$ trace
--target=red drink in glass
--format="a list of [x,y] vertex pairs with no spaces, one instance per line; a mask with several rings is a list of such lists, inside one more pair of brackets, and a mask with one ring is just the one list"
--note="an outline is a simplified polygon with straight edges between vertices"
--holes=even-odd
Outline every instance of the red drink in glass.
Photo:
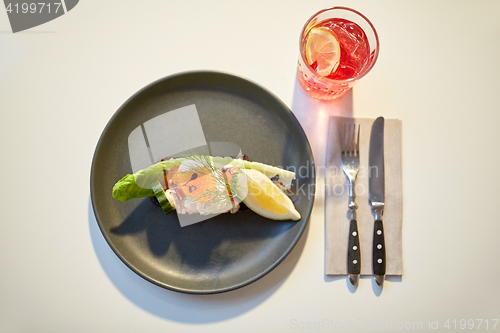
[[377,33],[370,22],[362,15],[354,10],[342,7],[335,7],[318,12],[307,22],[302,31],[300,43],[300,52],[297,75],[299,83],[311,97],[319,99],[332,99],[342,96],[353,86],[355,82],[368,73],[377,59],[379,46]]

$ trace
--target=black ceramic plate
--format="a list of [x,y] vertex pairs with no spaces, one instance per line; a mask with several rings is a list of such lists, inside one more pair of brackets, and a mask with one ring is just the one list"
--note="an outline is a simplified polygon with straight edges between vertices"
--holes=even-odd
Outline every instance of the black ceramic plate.
[[[96,219],[107,242],[119,258],[131,269],[145,279],[162,287],[185,293],[204,294],[225,292],[247,285],[268,273],[288,255],[298,241],[305,228],[313,206],[315,178],[313,156],[306,136],[297,120],[285,104],[263,87],[238,76],[220,72],[196,71],[169,76],[152,83],[135,94],[122,105],[107,124],[96,147],[91,170],[91,199]],[[181,228],[175,213],[166,216],[149,198],[135,199],[125,202],[114,199],[111,194],[113,185],[126,174],[132,172],[128,149],[128,137],[132,130],[146,121],[159,115],[192,104],[196,106],[207,142],[232,142],[240,146],[243,152],[252,160],[276,166],[301,168],[294,185],[299,198],[294,204],[303,218],[299,221],[275,221],[264,218],[248,210],[230,214],[223,214],[202,222]]]

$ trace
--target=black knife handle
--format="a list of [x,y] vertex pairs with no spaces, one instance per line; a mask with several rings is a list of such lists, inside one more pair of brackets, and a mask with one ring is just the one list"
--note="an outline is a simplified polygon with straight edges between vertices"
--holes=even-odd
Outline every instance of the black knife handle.
[[382,220],[376,220],[374,227],[373,250],[373,258],[372,262],[373,266],[373,275],[385,275],[386,269],[386,259],[385,242],[385,238]]
[[348,274],[355,274],[359,275],[361,266],[361,257],[358,227],[357,224],[357,220],[351,220],[350,223],[349,235],[348,246],[348,253],[347,257],[348,263]]

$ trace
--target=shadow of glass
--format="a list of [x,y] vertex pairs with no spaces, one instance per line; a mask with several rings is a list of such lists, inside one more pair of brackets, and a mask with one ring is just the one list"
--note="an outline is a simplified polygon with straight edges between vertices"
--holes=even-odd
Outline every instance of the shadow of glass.
[[323,135],[324,136],[328,127],[328,117],[332,116],[351,117],[353,116],[353,89],[349,90],[345,95],[337,99],[326,101],[318,100],[311,97],[303,90],[296,77],[292,105],[292,110],[296,117],[297,117],[309,138],[314,139],[319,136]]
[[[226,293],[206,295],[194,295],[175,292],[158,286],[145,280],[128,268],[115,254],[107,243],[100,230],[93,211],[91,201],[89,198],[89,226],[91,238],[96,255],[105,273],[118,290],[128,299],[141,308],[155,315],[168,320],[187,323],[206,323],[223,321],[240,315],[259,305],[276,291],[291,273],[302,253],[310,226],[307,226],[302,236],[292,251],[279,265],[266,275],[258,280],[246,286]],[[121,232],[138,232],[142,227],[135,228],[128,226],[122,228]]]
[[[349,117],[353,117],[353,89],[349,90],[345,95],[337,99],[328,101],[323,101],[312,98],[302,89],[296,77],[295,83],[292,107],[292,111],[299,121],[303,128],[311,145],[317,170],[317,176],[322,179],[322,172],[318,172],[318,168],[324,168],[325,164],[328,130],[329,117],[334,116]],[[319,183],[316,185],[323,185]]]

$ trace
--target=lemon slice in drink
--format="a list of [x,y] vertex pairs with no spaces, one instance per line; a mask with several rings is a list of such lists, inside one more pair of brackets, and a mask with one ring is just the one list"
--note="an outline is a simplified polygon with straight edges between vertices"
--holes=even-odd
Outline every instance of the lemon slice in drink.
[[246,183],[247,193],[244,202],[251,210],[260,215],[273,220],[299,220],[301,217],[300,213],[296,210],[293,203],[289,197],[285,194],[267,177],[259,171],[251,169],[244,169],[244,174],[246,177]]
[[322,76],[327,76],[334,72],[339,65],[341,49],[340,51],[340,45],[336,37],[327,29],[323,27],[311,29],[308,35],[305,48],[305,54],[309,65],[313,66],[318,74]]

